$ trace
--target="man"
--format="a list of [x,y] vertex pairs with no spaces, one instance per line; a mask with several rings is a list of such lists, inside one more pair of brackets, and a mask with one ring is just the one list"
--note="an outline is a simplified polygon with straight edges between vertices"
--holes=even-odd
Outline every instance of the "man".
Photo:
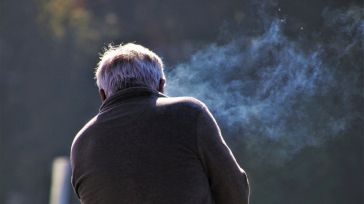
[[156,54],[146,48],[139,45],[129,43],[125,45],[110,47],[103,54],[96,70],[96,79],[100,95],[103,102],[97,115],[81,129],[75,138],[71,148],[72,184],[75,192],[83,204],[146,204],[150,203],[163,204],[245,204],[249,203],[249,186],[245,172],[240,168],[230,150],[223,139],[216,121],[203,103],[191,97],[168,97],[163,95],[165,82],[162,61]]

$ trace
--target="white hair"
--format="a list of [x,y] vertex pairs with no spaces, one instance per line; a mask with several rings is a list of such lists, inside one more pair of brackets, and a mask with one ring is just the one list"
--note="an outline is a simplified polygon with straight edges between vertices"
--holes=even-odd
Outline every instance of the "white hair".
[[100,60],[96,68],[95,75],[96,83],[99,89],[103,89],[107,97],[122,89],[133,86],[145,86],[158,91],[160,80],[165,78],[163,70],[163,63],[159,56],[150,50],[140,45],[129,43],[128,44],[115,46],[109,45],[101,55]]

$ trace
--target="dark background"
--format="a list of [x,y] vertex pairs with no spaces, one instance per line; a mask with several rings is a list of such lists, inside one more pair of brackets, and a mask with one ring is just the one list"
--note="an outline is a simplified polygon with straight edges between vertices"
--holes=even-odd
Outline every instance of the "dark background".
[[[184,63],[191,64],[191,56],[200,50],[207,50],[211,43],[222,46],[241,36],[249,36],[248,40],[263,35],[272,19],[281,19],[282,34],[287,41],[299,44],[301,50],[308,53],[319,43],[324,51],[320,55],[337,82],[327,93],[338,93],[315,96],[316,102],[325,101],[330,105],[327,116],[335,120],[346,117],[350,118],[342,130],[318,143],[303,145],[296,151],[283,150],[290,147],[269,138],[256,145],[250,145],[249,140],[235,135],[242,134],[239,125],[231,126],[226,122],[212,102],[208,103],[216,115],[226,139],[240,163],[248,173],[252,188],[251,204],[308,203],[312,204],[333,203],[363,204],[364,191],[363,130],[364,99],[363,82],[363,42],[364,30],[362,1],[297,0],[257,1],[242,0],[220,1],[214,0],[174,1],[158,0],[143,1],[89,0],[0,0],[0,7],[0,145],[0,204],[31,204],[48,203],[50,190],[52,160],[58,156],[69,155],[70,146],[75,134],[98,110],[100,103],[92,72],[98,60],[98,54],[107,43],[137,42],[153,50],[161,56],[165,62],[167,75]],[[284,159],[275,160],[277,149],[293,154]],[[343,13],[350,15],[354,21],[340,20]],[[340,93],[350,93],[344,102]],[[259,149],[271,150],[272,154],[266,151],[259,155]],[[339,20],[331,22],[333,16]],[[205,67],[205,72],[209,72],[209,67]],[[186,90],[183,95],[190,95]],[[354,81],[350,76],[356,76]],[[77,203],[73,197],[72,203]]]

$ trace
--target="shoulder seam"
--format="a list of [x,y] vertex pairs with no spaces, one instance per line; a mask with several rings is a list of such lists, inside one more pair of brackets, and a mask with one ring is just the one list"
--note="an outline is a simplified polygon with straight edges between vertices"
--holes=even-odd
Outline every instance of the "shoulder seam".
[[200,156],[202,156],[201,151],[199,146],[198,137],[199,137],[198,134],[199,123],[201,115],[202,113],[203,115],[203,111],[206,111],[207,106],[202,103],[200,108],[197,114],[196,120],[195,131],[195,135],[194,133],[195,137],[194,139],[195,141],[195,147],[197,152],[196,152],[198,157],[201,162],[203,168],[205,172],[207,171],[204,163],[204,159]]

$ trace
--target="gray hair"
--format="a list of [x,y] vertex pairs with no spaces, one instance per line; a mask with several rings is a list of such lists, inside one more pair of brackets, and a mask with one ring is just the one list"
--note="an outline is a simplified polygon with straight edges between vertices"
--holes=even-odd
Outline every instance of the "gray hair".
[[129,43],[128,44],[115,46],[109,45],[101,56],[95,72],[96,83],[99,89],[103,89],[108,97],[117,91],[132,86],[145,86],[153,89],[158,90],[160,80],[165,78],[163,70],[163,63],[159,56],[150,50],[140,45]]

